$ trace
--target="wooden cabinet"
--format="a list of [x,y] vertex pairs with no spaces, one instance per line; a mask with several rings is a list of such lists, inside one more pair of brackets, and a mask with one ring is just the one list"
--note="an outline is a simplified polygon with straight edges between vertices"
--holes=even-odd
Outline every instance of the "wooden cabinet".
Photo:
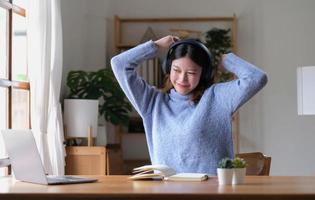
[[120,145],[109,145],[105,147],[103,146],[95,146],[91,147],[83,146],[74,146],[66,147],[67,156],[66,157],[66,162],[65,173],[68,175],[108,175],[123,174],[123,168],[122,155]]
[[106,148],[104,147],[95,147],[75,146],[69,146],[71,147],[66,147],[67,156],[66,157],[66,164],[65,173],[71,175],[105,175],[107,174],[106,169]]
[[106,167],[107,175],[119,175],[124,174],[124,164],[123,160],[122,149],[120,145],[118,144],[111,144],[106,146],[107,151],[106,156]]

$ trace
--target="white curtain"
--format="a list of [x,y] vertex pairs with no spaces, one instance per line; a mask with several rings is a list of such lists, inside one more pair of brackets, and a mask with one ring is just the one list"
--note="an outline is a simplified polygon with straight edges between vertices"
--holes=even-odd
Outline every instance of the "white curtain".
[[64,140],[61,107],[59,100],[62,74],[62,30],[61,23],[60,0],[32,0],[27,13],[28,23],[27,29],[28,39],[28,63],[31,92],[31,125],[46,172],[50,174],[59,175],[64,175],[65,155],[65,151],[63,143]]

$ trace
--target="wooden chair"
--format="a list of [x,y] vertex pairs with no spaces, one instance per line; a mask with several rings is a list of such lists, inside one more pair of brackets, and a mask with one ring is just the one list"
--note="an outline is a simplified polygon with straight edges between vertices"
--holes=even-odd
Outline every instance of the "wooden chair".
[[259,152],[252,152],[248,153],[241,153],[234,155],[237,157],[243,158],[247,163],[246,175],[254,175],[265,176],[269,176],[270,169],[271,163],[271,157],[265,156],[263,153]]
[[1,158],[0,161],[0,168],[1,168],[5,167],[6,169],[6,174],[10,175],[11,173],[11,168],[10,159],[8,158]]

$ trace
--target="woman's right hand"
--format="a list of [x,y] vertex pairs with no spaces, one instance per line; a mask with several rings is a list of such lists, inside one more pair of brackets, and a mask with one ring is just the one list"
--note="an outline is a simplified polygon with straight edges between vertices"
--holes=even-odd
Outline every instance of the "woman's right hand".
[[161,49],[167,49],[174,43],[179,40],[179,37],[170,35],[166,36],[162,38],[155,41],[154,42],[160,50]]

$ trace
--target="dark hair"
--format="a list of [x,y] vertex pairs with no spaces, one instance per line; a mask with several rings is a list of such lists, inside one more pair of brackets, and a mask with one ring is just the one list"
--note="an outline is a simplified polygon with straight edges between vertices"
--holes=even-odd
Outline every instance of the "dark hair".
[[183,43],[176,46],[170,53],[167,57],[165,62],[169,66],[165,66],[166,71],[164,72],[166,73],[164,86],[162,89],[163,92],[168,93],[173,87],[172,82],[171,84],[169,73],[170,75],[170,70],[172,61],[179,58],[186,57],[190,58],[191,60],[197,64],[202,67],[202,71],[201,75],[200,80],[197,86],[192,92],[192,99],[191,99],[194,103],[198,103],[205,90],[213,84],[213,79],[211,75],[212,69],[212,65],[211,60],[209,57],[209,55],[204,49],[192,44]]

